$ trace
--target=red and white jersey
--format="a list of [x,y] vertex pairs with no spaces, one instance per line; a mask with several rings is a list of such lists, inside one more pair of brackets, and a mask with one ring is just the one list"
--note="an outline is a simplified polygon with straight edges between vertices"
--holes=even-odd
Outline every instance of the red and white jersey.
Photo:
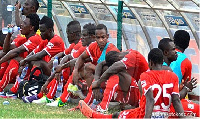
[[144,56],[139,52],[135,50],[131,49],[128,50],[129,53],[126,55],[124,57],[121,61],[125,66],[127,70],[128,73],[138,82],[139,79],[141,74],[149,69],[148,64]]
[[77,44],[74,43],[70,44],[70,46],[64,50],[64,54],[66,55],[70,54],[73,48],[73,47]]
[[43,40],[40,44],[35,50],[34,48],[34,53],[37,53],[43,50],[44,50],[46,51],[48,55],[44,57],[43,58],[44,61],[49,62],[51,58],[55,56],[57,54],[64,51],[65,47],[64,48],[64,43],[61,37],[60,37],[56,35],[54,35],[54,36],[48,43],[48,40]]
[[85,46],[86,47],[83,46],[81,47],[75,52],[71,53],[71,55],[73,58],[77,58],[85,51],[87,47]]
[[[96,65],[97,65],[97,62],[100,57],[102,53],[102,52],[99,47],[97,43],[98,42],[94,42],[90,44],[86,49],[86,54],[91,57],[89,58],[91,59],[93,64]],[[110,51],[118,51],[119,53],[119,51],[115,45],[111,43],[110,43],[107,48],[106,50],[106,54]]]
[[50,57],[52,57],[59,53],[64,51],[65,48],[64,43],[61,37],[57,35],[53,35],[55,36],[49,41],[47,45],[43,50],[45,50]]
[[155,117],[167,117],[170,108],[171,102],[171,95],[174,94],[178,94],[179,96],[179,87],[178,78],[175,73],[172,72],[167,70],[149,70],[146,72],[142,73],[140,77],[141,81],[142,88],[143,92],[142,97],[140,101],[140,107],[144,109],[145,109],[146,102],[146,98],[145,95],[150,88],[153,92],[154,100],[155,102],[153,111],[152,116]]
[[[77,44],[73,43],[68,47],[70,48],[65,49],[64,54],[66,55],[71,54],[71,56],[75,51],[76,53],[81,46],[82,48],[82,45],[81,38]],[[72,56],[72,57],[73,57],[74,56]]]
[[21,46],[23,44],[27,41],[26,37],[23,37],[19,35],[17,35],[17,37],[13,40],[11,44],[13,44],[17,47]]
[[[27,37],[23,37],[19,35],[17,35],[17,37],[13,40],[11,44],[13,44],[17,47],[19,47],[28,41],[26,38]],[[20,53],[19,56],[25,58],[28,54],[28,52],[22,52],[24,53]],[[30,52],[29,51],[29,53],[30,53]]]
[[39,35],[36,34],[36,35],[30,37],[23,45],[27,51],[29,55],[29,53],[30,53],[41,43],[42,39]]

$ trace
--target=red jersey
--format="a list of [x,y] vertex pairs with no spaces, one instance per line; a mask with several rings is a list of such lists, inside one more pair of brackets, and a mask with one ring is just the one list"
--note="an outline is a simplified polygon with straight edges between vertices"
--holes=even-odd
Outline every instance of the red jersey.
[[23,45],[24,46],[28,53],[29,54],[31,52],[41,43],[42,39],[39,35],[36,34],[36,35],[30,37]]
[[[36,47],[37,48],[33,50],[34,55],[35,54],[41,51],[47,46],[48,42],[48,40],[42,40],[42,42]],[[47,55],[42,58],[42,59],[47,62],[49,62],[51,58],[49,57],[51,56]]]
[[0,50],[3,50],[3,47],[0,46]]
[[83,46],[79,48],[78,51],[71,53],[71,55],[73,58],[77,58],[84,52],[87,47],[85,46],[86,47]]
[[81,38],[77,44],[73,43],[68,47],[70,48],[65,49],[64,54],[67,55],[74,52],[77,52],[78,50],[82,45]]
[[70,47],[64,50],[64,54],[66,55],[70,54],[73,48],[73,47],[77,44],[73,43],[69,46]]
[[26,37],[23,37],[19,35],[12,41],[11,45],[12,44],[13,44],[17,47],[21,46],[23,44],[27,41]]
[[43,40],[39,46],[34,50],[34,53],[40,52],[40,51],[44,50],[46,51],[48,55],[43,58],[44,61],[49,62],[51,58],[57,54],[57,53],[62,52],[64,51],[65,47],[64,48],[64,43],[61,37],[60,37],[56,35],[54,35],[54,36],[48,43],[48,40]]
[[[91,57],[89,58],[91,59],[93,64],[96,65],[97,65],[97,62],[100,57],[102,53],[102,52],[99,47],[97,43],[98,42],[94,42],[90,44],[86,49],[86,54]],[[110,43],[107,48],[106,50],[106,54],[110,51],[118,51],[119,53],[119,51],[114,44]]]
[[171,104],[171,95],[174,94],[178,94],[179,96],[179,89],[178,78],[175,73],[172,72],[167,70],[149,70],[149,71],[142,73],[140,77],[141,81],[142,88],[143,92],[142,97],[140,103],[140,108],[142,108],[145,110],[146,103],[146,99],[145,95],[148,90],[151,89],[152,89],[155,103],[154,102],[154,107],[153,111],[152,116],[156,117],[158,113],[158,111],[160,115],[162,113],[164,117],[168,116],[169,108]]
[[[23,44],[27,41],[26,37],[23,37],[19,35],[12,41],[11,45],[12,44],[13,44],[17,47],[21,46]],[[29,54],[26,52],[22,52],[24,53],[20,53],[19,56],[24,58]]]
[[148,64],[144,56],[139,52],[135,50],[131,49],[130,49],[128,54],[124,56],[124,57],[121,61],[125,66],[127,70],[128,73],[137,81],[139,80],[141,73],[142,73],[148,70]]

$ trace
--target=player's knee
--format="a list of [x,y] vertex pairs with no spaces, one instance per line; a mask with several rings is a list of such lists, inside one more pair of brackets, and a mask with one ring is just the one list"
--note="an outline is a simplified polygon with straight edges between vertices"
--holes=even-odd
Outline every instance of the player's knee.
[[87,63],[87,65],[86,63],[84,67],[85,71],[90,72],[95,72],[95,66],[93,64]]

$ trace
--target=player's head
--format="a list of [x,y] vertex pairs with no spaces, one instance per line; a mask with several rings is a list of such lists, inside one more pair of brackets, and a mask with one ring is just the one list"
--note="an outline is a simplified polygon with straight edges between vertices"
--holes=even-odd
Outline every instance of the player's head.
[[98,24],[96,28],[95,35],[96,35],[96,39],[97,43],[101,50],[103,50],[107,43],[109,36],[107,29],[107,27],[103,24]]
[[84,46],[88,46],[91,42],[95,41],[95,35],[96,25],[95,24],[87,23],[89,24],[85,24],[83,27],[82,34],[81,32],[82,44]]
[[32,13],[36,13],[39,7],[39,2],[36,0],[26,0],[24,3],[22,13],[22,15],[28,16],[27,15]]
[[21,27],[21,34],[26,35],[30,34],[31,32],[35,32],[39,29],[39,25],[40,19],[38,15],[36,14],[30,14],[26,16],[26,18],[22,23],[20,27]]
[[106,55],[105,60],[108,67],[112,65],[114,63],[120,60],[121,60],[120,55],[120,53],[116,51],[109,51]]
[[184,30],[177,30],[174,35],[174,42],[177,48],[182,48],[184,50],[189,46],[190,38],[190,36],[188,32]]
[[53,28],[54,24],[52,19],[46,16],[42,16],[44,17],[40,20],[39,25],[39,27],[41,34],[40,34],[43,40],[48,39],[54,31]]
[[0,30],[0,46],[3,47],[5,36],[6,38],[6,34],[4,34],[3,35],[2,30]]
[[74,20],[74,21],[69,22],[67,26],[66,31],[68,39],[68,41],[70,44],[74,42],[75,41],[79,40],[81,36],[81,26],[79,22],[79,21]]
[[167,38],[164,38],[160,40],[158,46],[158,48],[162,50],[164,57],[168,57],[166,58],[171,62],[176,60],[177,58],[177,53],[175,49],[175,45],[173,41],[171,39]]
[[161,65],[162,67],[163,61],[163,55],[162,51],[158,48],[154,48],[149,52],[148,56],[149,68],[151,69],[156,66],[159,65]]

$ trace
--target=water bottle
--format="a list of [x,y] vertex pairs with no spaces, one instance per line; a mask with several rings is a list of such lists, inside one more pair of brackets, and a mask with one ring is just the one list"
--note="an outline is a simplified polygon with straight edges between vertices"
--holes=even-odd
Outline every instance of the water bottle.
[[97,105],[101,102],[96,100],[97,99],[93,99],[93,104],[95,105]]
[[5,34],[15,32],[21,29],[19,28],[21,27],[13,26],[15,27],[11,28],[6,27],[2,28],[2,33]]
[[101,102],[99,101],[98,101],[95,99],[94,98],[92,104],[90,104],[90,108],[94,110],[95,108],[96,110],[97,105]]
[[58,84],[56,93],[56,97],[60,97],[62,93],[63,83],[63,76],[61,76],[61,80]]
[[19,83],[23,80],[26,75],[28,68],[29,67],[25,67],[22,71],[22,72],[20,76],[17,76],[17,80]]
[[[12,5],[7,5],[7,11],[15,11],[16,7]],[[22,7],[18,10],[21,11],[22,11],[23,8]]]
[[53,65],[52,72],[56,71],[55,70],[55,67],[59,66],[58,65],[58,57],[55,57],[54,62],[53,60]]
[[5,101],[4,100],[3,105],[9,105],[9,101]]

